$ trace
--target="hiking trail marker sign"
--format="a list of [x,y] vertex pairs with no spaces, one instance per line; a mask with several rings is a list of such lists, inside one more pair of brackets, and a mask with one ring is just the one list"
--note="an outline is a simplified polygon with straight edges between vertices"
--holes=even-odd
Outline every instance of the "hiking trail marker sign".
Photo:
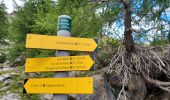
[[40,35],[34,34],[27,34],[26,41],[26,48],[48,49],[59,50],[57,54],[61,54],[56,57],[36,58],[27,58],[26,61],[25,72],[44,72],[61,71],[53,76],[56,78],[34,78],[26,79],[24,83],[24,93],[32,94],[35,93],[49,93],[54,94],[53,99],[57,100],[59,99],[63,100],[67,100],[69,96],[65,94],[93,94],[93,78],[91,77],[68,77],[68,72],[65,71],[82,70],[89,70],[90,68],[94,63],[94,62],[89,55],[79,56],[69,56],[69,52],[66,50],[81,51],[92,52],[97,48],[97,44],[95,40],[93,40],[95,39],[70,37],[71,33],[71,19],[69,16],[65,15],[61,15],[58,19],[58,30],[57,35],[59,36]]
[[24,92],[29,94],[36,93],[47,93],[64,94],[92,94],[93,92],[93,78],[91,77],[83,77],[81,78],[31,78],[25,81],[24,86],[24,90],[25,88]]
[[[93,78],[91,77],[78,77],[74,78],[35,78],[27,79],[24,84],[24,93],[32,94],[35,93],[43,93],[64,94],[93,94]],[[62,71],[85,70],[89,70],[90,68],[94,63],[94,62],[89,55],[83,55],[81,56],[62,56],[56,57],[36,58],[27,58],[26,61],[25,72],[43,72]],[[85,51],[89,51],[91,52],[95,50],[97,46],[96,42],[92,39],[67,37],[57,36],[37,35],[33,34],[27,34],[26,44],[26,48],[34,48],[47,49],[68,50]]]
[[66,50],[83,51],[88,51],[92,52],[96,49],[97,45],[94,39],[84,38],[67,37],[57,36],[40,35],[32,34],[27,34],[26,43],[26,48],[31,48],[48,49],[62,50]]
[[90,56],[86,55],[84,56],[66,56],[56,57],[40,58],[27,58],[26,61],[25,72],[39,72],[56,71],[65,71],[82,70],[89,70],[92,65],[94,64],[94,62],[91,58]]

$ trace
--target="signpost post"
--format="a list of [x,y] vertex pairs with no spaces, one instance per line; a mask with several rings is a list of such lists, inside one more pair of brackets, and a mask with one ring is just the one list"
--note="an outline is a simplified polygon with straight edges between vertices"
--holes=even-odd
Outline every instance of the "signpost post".
[[[62,15],[58,17],[58,29],[57,36],[59,36],[70,37],[71,35],[71,17],[66,15]],[[53,100],[68,100],[68,95],[64,94],[59,94],[61,95],[54,94],[53,96]],[[70,55],[68,51],[56,51],[56,56],[69,56]],[[68,75],[68,72],[57,72],[54,77],[68,77],[69,73]]]

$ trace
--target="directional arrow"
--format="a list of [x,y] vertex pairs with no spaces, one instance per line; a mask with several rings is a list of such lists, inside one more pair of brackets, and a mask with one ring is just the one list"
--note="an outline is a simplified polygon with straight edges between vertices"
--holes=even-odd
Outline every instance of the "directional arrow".
[[90,56],[86,55],[84,56],[68,56],[56,57],[40,58],[27,58],[26,61],[25,72],[37,72],[54,71],[64,71],[81,70],[89,70],[90,68],[94,63],[94,62],[91,58]]
[[93,78],[91,77],[85,77],[81,78],[36,78],[28,79],[24,84],[24,91],[29,94],[36,93],[46,93],[63,94],[93,94]]
[[63,50],[67,50],[84,51],[88,51],[92,52],[96,49],[97,45],[95,41],[93,40],[95,39],[83,38],[67,37],[55,36],[41,35],[31,34],[27,34],[26,44],[26,48],[33,48],[48,49]]

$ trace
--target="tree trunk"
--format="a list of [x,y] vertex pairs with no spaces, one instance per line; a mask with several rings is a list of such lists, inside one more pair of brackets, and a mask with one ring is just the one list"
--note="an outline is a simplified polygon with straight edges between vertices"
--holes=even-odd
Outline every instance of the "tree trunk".
[[124,34],[124,44],[127,51],[129,54],[133,49],[134,47],[133,40],[131,26],[132,28],[131,24],[131,20],[132,22],[131,17],[131,10],[130,1],[132,0],[126,0],[123,2],[124,6],[125,13],[124,22],[125,29]]
[[[131,15],[131,0],[123,0],[124,9],[125,11],[124,24],[125,28],[124,35],[124,43],[126,51],[125,58],[124,57],[126,65],[130,66],[131,57],[132,55],[132,51],[135,49],[134,46],[132,34]],[[133,75],[132,74],[131,78],[128,83],[128,90],[126,96],[127,94],[128,100],[143,100],[146,94],[147,94],[147,90],[144,82],[139,76]]]

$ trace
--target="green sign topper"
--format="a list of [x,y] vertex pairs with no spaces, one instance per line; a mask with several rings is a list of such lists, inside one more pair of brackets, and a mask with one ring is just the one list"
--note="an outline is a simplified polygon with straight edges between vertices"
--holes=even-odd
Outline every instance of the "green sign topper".
[[71,18],[70,17],[66,15],[61,15],[63,16],[59,16],[58,21],[58,32],[60,30],[64,30],[71,31]]

